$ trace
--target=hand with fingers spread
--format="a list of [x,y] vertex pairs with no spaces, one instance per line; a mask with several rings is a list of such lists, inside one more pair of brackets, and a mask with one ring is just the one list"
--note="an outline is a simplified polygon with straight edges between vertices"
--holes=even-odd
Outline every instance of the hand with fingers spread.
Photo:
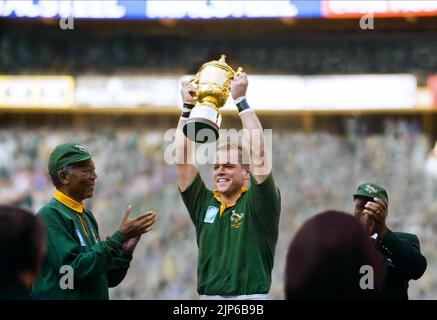
[[373,232],[376,232],[382,239],[387,231],[386,218],[388,214],[387,205],[381,200],[377,198],[374,198],[373,201],[368,201],[365,206],[363,213],[369,216],[373,220],[374,224],[374,228]]
[[130,204],[127,209],[124,217],[120,226],[119,231],[125,235],[130,239],[141,235],[151,230],[155,222],[156,215],[153,211],[149,211],[138,216],[132,219],[129,219],[129,215],[132,209]]

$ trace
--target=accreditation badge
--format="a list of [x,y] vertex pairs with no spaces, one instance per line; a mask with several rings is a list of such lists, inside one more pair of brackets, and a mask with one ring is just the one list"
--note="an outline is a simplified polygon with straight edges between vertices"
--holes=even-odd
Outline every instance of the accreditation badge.
[[206,212],[205,218],[204,221],[206,223],[213,223],[216,217],[218,212],[219,212],[219,208],[213,206],[209,206]]

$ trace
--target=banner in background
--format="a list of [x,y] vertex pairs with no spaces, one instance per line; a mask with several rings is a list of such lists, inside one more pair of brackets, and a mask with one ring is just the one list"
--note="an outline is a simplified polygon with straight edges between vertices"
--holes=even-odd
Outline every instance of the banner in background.
[[[133,76],[121,75],[112,77],[100,76],[79,76],[74,81],[72,77],[66,76],[0,76],[0,107],[45,107],[106,108],[111,109],[132,108],[177,110],[182,104],[179,88],[181,79],[190,79],[190,76]],[[351,110],[415,108],[418,100],[417,80],[413,75],[402,74],[400,75],[346,75],[324,76],[271,76],[251,75],[247,95],[249,102],[254,110]],[[223,108],[225,110],[235,110],[231,96]]]
[[431,97],[432,101],[432,106],[435,108],[437,108],[437,75],[433,75],[428,77],[427,85],[428,91]]
[[137,20],[160,19],[223,19],[256,18],[356,18],[371,12],[378,17],[429,16],[437,16],[437,1],[427,0],[423,1],[413,0],[408,1],[400,0],[362,0],[356,1],[334,0],[280,0],[274,1],[258,0],[254,1],[240,0],[229,1],[219,0],[165,0],[161,1],[153,0],[95,0],[91,1],[79,0],[0,0],[0,17],[17,18],[50,18],[71,17],[81,19],[118,19],[127,20],[132,19]]
[[368,13],[373,13],[375,17],[393,17],[416,16],[437,16],[437,1],[419,0],[412,0],[408,1],[400,0],[373,0],[355,1],[333,0],[321,0],[321,11],[323,16],[327,18],[358,18]]
[[95,0],[91,1],[75,0],[0,0],[0,17],[23,18],[55,18],[66,17],[94,19],[205,19],[260,18],[291,17],[296,18],[308,18],[321,17],[319,0],[315,1],[284,0],[274,1],[250,1],[238,0],[234,1],[212,0],[195,0],[173,1],[167,0],[163,1],[149,0]]
[[[414,108],[416,104],[417,82],[414,75],[402,74],[404,75],[346,75],[324,76],[250,76],[250,83],[247,93],[249,102],[254,109],[261,110],[342,110],[388,109]],[[232,99],[228,99],[227,103],[224,108],[234,108]]]
[[7,76],[0,76],[0,107],[46,108],[48,107],[59,108],[66,108],[74,106],[74,97],[75,93],[74,78],[71,76]]
[[[248,101],[253,109],[258,110],[352,110],[416,108],[417,99],[417,82],[415,76],[407,74],[399,74],[395,75],[344,75],[322,76],[264,76],[250,75],[250,84],[247,91]],[[235,108],[232,98],[229,98],[222,110],[231,110]],[[181,80],[189,80],[190,76],[184,76]],[[178,105],[182,104],[180,97]]]
[[76,103],[79,107],[110,108],[134,108],[144,106],[160,107],[165,106],[176,107],[178,96],[178,77],[146,76],[115,76],[111,77],[99,76],[80,76],[76,78]]

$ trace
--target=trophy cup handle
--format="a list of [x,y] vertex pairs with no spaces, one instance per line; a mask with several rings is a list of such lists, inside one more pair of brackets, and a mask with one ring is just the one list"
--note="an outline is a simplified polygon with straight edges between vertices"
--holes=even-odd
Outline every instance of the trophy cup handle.
[[197,86],[199,82],[199,73],[196,74],[196,75],[192,77],[189,81],[190,83]]
[[243,68],[241,67],[239,67],[235,73],[234,76],[237,76],[241,75],[242,71],[243,73]]

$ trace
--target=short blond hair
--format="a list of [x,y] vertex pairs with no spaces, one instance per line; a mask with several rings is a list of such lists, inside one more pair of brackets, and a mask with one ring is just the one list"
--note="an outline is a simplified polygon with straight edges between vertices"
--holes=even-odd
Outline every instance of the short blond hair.
[[[236,163],[240,164],[247,169],[249,169],[250,165],[250,161],[249,154],[246,148],[240,142],[234,143],[236,142],[225,141],[224,142],[220,142],[217,146],[216,150],[217,152],[223,150],[228,151],[226,152],[231,152],[231,163],[233,162],[232,160],[237,159]],[[233,150],[238,152],[237,156],[233,157],[234,152],[233,154],[232,152]]]

